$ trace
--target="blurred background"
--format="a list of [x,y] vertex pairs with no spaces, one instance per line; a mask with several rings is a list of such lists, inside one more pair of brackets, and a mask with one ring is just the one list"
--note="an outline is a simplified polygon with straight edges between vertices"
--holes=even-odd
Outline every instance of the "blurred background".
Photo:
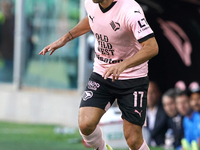
[[[78,23],[86,14],[84,7],[84,0],[0,0],[0,150],[23,150],[28,149],[55,150],[75,150],[90,149],[85,147],[77,130],[78,124],[77,120],[78,116],[78,109],[81,96],[92,70],[93,58],[93,49],[94,37],[89,33],[71,41],[51,56],[40,56],[38,54],[44,47],[57,39],[66,33]],[[175,149],[195,150],[200,144],[200,118],[200,96],[199,92],[200,72],[200,0],[135,0],[142,6],[148,22],[154,31],[160,49],[159,53],[156,57],[149,61],[149,76],[151,81],[148,95],[147,126],[143,128],[145,137],[152,150],[161,149]],[[101,123],[105,136],[111,137],[107,139],[115,148],[128,149],[124,143],[121,128],[122,124],[118,111],[114,107]],[[165,96],[171,97],[171,100],[163,100]],[[110,134],[108,128],[114,128],[113,132]],[[110,122],[116,122],[111,126],[106,125]],[[192,133],[191,129],[196,129],[197,133]],[[180,100],[178,98],[185,94],[185,97]],[[114,117],[118,118],[116,120],[108,119]],[[121,142],[121,146],[115,144]],[[168,112],[174,112],[172,115]]]

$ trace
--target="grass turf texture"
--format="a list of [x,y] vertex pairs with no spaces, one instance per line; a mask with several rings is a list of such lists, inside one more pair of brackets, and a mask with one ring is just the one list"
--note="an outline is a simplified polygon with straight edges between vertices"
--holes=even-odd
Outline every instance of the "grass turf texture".
[[[90,148],[86,148],[82,145],[81,141],[81,137],[79,134],[78,129],[75,134],[67,135],[61,134],[57,134],[53,131],[55,126],[51,125],[40,125],[22,124],[12,123],[0,122],[0,150],[93,150]],[[163,149],[157,148],[151,148],[151,150],[161,150]],[[117,150],[128,150],[126,149],[114,149]],[[71,142],[69,142],[74,140],[75,138],[75,143]]]

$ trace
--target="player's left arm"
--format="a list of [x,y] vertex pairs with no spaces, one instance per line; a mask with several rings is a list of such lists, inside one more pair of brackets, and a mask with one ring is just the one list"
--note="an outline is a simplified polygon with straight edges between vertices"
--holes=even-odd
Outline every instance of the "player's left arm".
[[124,65],[125,69],[131,68],[141,64],[145,62],[153,57],[157,55],[159,50],[158,45],[156,41],[155,37],[153,37],[141,43],[142,47],[136,54],[129,58],[123,61],[121,65]]
[[116,80],[118,79],[120,74],[126,69],[134,67],[139,65],[145,62],[153,57],[157,55],[159,50],[158,45],[155,38],[153,37],[141,43],[142,47],[136,54],[120,63],[110,67],[106,69],[103,75],[104,79],[106,79],[111,75],[113,75],[112,81]]

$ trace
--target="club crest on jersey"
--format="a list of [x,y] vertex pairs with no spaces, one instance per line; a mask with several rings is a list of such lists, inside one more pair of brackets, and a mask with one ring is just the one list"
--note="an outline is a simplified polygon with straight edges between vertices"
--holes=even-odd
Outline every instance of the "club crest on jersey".
[[100,86],[100,84],[90,80],[88,83],[88,89],[95,90],[97,90]]
[[91,91],[84,91],[83,96],[84,97],[82,97],[84,101],[88,100],[89,99],[93,96],[93,92]]
[[110,24],[113,30],[116,31],[120,29],[120,24],[117,22],[112,21]]

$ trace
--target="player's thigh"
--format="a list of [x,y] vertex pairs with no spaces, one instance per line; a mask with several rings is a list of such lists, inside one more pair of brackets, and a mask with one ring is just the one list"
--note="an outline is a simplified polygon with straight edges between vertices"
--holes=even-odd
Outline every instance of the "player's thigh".
[[99,75],[95,73],[92,73],[92,74],[87,85],[82,97],[81,103],[80,104],[79,121],[79,125],[81,130],[90,129],[94,128],[98,124],[100,119],[105,112],[110,108],[113,103],[115,99],[115,97],[111,94],[109,88],[105,85],[107,84],[105,80]]
[[146,116],[147,99],[148,83],[148,77],[143,77],[145,78],[140,78],[132,80],[129,80],[121,82],[121,87],[125,87],[126,84],[126,88],[121,89],[118,93],[118,97],[117,98],[119,107],[122,113],[122,117],[124,121],[124,133],[127,143],[132,150],[138,150],[142,144],[143,142],[142,131],[142,127],[144,123]]
[[134,124],[141,126],[143,126],[144,122],[145,122],[146,114],[147,100],[147,96],[148,84],[144,85],[131,89],[129,93],[123,95],[118,98],[118,104],[120,109],[122,113],[122,118],[131,123]]
[[112,95],[110,91],[110,87],[107,86],[107,81],[101,76],[96,73],[92,73],[89,80],[88,84],[87,84],[84,92],[83,93],[82,99],[80,104],[80,108],[87,107],[94,107],[99,108],[103,110],[107,111],[111,106],[115,100],[115,96]]
[[137,137],[138,140],[138,138],[141,139],[142,137],[142,126],[131,123],[125,120],[124,121],[123,128],[125,137],[127,138],[131,136],[132,138],[132,136]]
[[105,112],[105,110],[95,107],[81,107],[79,110],[79,125],[81,129],[90,128],[96,127],[96,126],[99,122],[99,121]]
[[123,124],[124,135],[128,145],[130,146],[128,147],[132,147],[136,149],[140,149],[138,148],[142,145],[143,141],[142,130],[142,126],[134,124],[129,122],[124,119],[124,126]]

